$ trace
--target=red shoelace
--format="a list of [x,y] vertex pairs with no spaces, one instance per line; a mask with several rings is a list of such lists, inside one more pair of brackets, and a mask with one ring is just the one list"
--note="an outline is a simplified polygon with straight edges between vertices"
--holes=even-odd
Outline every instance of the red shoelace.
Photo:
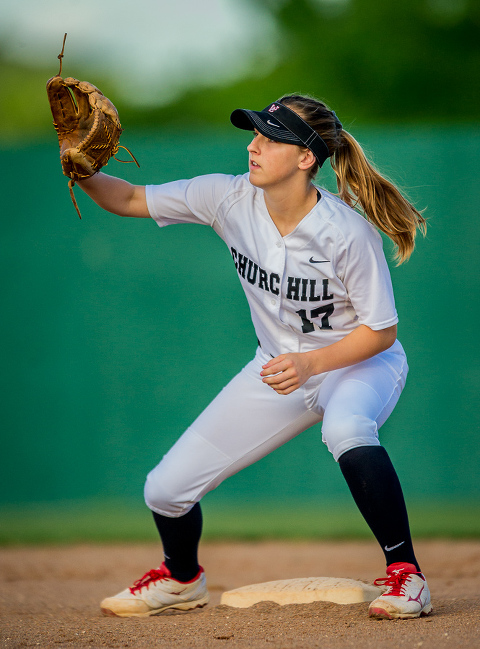
[[404,584],[411,574],[416,574],[421,575],[421,572],[410,572],[398,570],[384,578],[379,578],[374,580],[374,585],[379,586],[386,586],[387,588],[384,594],[396,596],[404,596],[403,588]]
[[169,574],[161,567],[158,569],[153,569],[144,574],[141,578],[135,581],[133,586],[129,588],[130,592],[135,595],[135,591],[140,590],[145,587],[148,588],[150,584],[165,578],[169,577]]

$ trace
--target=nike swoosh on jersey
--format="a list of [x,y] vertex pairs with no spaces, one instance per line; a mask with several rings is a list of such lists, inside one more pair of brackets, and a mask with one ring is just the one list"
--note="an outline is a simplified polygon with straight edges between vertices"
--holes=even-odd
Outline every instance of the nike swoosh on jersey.
[[312,255],[309,260],[310,263],[329,263],[329,260],[314,260]]

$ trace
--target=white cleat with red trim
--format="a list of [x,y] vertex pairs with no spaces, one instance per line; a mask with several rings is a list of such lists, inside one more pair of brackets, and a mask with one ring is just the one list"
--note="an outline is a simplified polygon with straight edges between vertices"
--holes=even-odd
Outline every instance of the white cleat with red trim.
[[102,612],[106,615],[124,617],[140,617],[157,615],[168,609],[189,610],[205,606],[209,600],[204,572],[202,567],[192,581],[180,582],[172,578],[168,569],[163,562],[158,569],[150,570],[131,587],[126,589],[115,596],[103,600],[100,605]]
[[378,586],[385,586],[386,590],[383,594],[371,603],[369,609],[369,616],[378,619],[408,619],[428,615],[432,610],[429,589],[425,577],[413,564],[405,563],[394,563],[387,567],[387,577],[374,580],[374,584]]

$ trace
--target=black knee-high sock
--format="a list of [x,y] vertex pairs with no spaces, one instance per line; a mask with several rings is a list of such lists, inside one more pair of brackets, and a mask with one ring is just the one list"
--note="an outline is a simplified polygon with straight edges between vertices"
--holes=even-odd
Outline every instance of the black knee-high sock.
[[194,578],[199,571],[198,558],[198,546],[202,531],[202,515],[200,504],[196,503],[194,507],[185,515],[177,518],[172,518],[160,515],[156,512],[152,512],[159,533],[162,541],[166,566],[170,571],[174,579],[185,582]]
[[393,563],[402,562],[412,563],[419,569],[412,543],[407,512],[401,486],[395,470],[385,449],[380,446],[365,446],[352,449],[344,453],[339,459],[340,468],[346,480],[353,497],[361,513],[381,546],[386,558],[387,566]]

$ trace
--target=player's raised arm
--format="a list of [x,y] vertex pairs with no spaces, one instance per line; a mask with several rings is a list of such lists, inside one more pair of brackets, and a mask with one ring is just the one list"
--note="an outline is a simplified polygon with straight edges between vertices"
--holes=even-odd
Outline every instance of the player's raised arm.
[[146,202],[145,187],[140,185],[134,185],[122,179],[107,175],[101,172],[85,180],[78,181],[78,184],[85,193],[101,207],[107,211],[123,216],[138,217],[150,217]]
[[69,179],[70,196],[80,218],[82,218],[72,189],[77,182],[100,206],[107,210],[125,216],[149,216],[145,199],[145,189],[140,186],[134,186],[122,180],[108,177],[98,173],[103,166],[123,148],[130,153],[133,163],[139,164],[131,152],[118,142],[123,130],[115,106],[97,87],[86,81],[80,81],[72,77],[62,78],[62,62],[66,36],[65,34],[62,50],[59,56],[60,68],[57,75],[48,80],[46,89],[60,148],[60,159],[63,172]]

